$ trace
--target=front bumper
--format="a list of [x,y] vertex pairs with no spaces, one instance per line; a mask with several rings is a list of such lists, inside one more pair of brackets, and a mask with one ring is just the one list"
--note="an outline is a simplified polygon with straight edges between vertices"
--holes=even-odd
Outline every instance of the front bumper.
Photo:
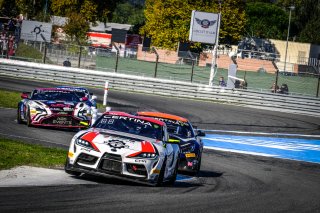
[[52,117],[42,118],[39,122],[35,121],[32,121],[32,125],[37,126],[51,127],[62,128],[80,128],[84,129],[89,127],[91,122],[90,120],[80,120],[71,116],[50,116]]
[[179,166],[178,170],[181,171],[193,172],[197,171],[199,163],[198,155],[194,153],[181,153],[180,156]]
[[151,186],[155,186],[156,184],[156,182],[152,181],[147,181],[149,180],[134,177],[118,174],[108,173],[100,171],[96,169],[84,168],[79,167],[68,164],[67,165],[65,168],[66,171],[72,171],[79,172],[91,175],[104,177],[109,178],[114,178],[127,181],[133,182],[146,184]]
[[[71,171],[83,173],[92,175],[105,177],[110,178],[115,178],[128,181],[134,182],[141,183],[154,186],[156,185],[158,179],[158,175],[154,175],[152,179],[148,179],[148,174],[146,173],[143,175],[132,174],[132,175],[127,171],[129,170],[128,166],[131,163],[125,163],[121,162],[117,163],[116,161],[108,160],[102,158],[98,161],[98,166],[94,166],[97,165],[94,161],[91,167],[89,162],[85,163],[89,166],[84,166],[84,163],[81,159],[81,163],[78,157],[78,159],[74,164],[70,164],[69,162],[69,158],[67,158],[67,162],[65,168],[66,172]],[[123,172],[123,168],[125,168],[126,172]]]

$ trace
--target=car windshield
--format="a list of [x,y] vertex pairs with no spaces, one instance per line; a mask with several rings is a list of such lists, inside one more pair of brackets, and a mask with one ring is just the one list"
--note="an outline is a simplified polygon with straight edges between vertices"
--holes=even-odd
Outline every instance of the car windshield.
[[133,134],[155,139],[162,140],[162,129],[161,125],[145,120],[138,118],[125,116],[113,115],[104,115],[99,118],[99,119],[94,125],[93,127],[116,131]]
[[62,90],[35,90],[32,95],[31,99],[34,100],[47,100],[58,101],[56,100],[65,101],[76,102],[80,102],[80,100],[78,96],[72,91]]
[[82,91],[75,91],[76,95],[80,98],[85,97],[87,97],[86,93]]
[[162,118],[156,118],[155,116],[155,119],[157,119],[166,123],[169,135],[170,134],[172,134],[182,138],[190,138],[194,137],[194,133],[192,128],[189,122],[185,122],[177,120],[174,120]]

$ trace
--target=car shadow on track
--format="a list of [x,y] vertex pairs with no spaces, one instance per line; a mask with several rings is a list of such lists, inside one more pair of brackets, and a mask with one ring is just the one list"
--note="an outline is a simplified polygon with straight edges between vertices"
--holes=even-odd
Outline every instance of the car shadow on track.
[[208,171],[204,170],[200,170],[198,174],[194,175],[193,175],[188,172],[183,171],[179,171],[179,174],[188,176],[193,177],[199,178],[200,177],[208,178],[209,177],[219,177],[223,175],[224,174],[220,172]]
[[[203,186],[202,181],[198,181],[202,178],[216,178],[220,177],[224,173],[220,173],[211,171],[200,171],[197,175],[193,176],[188,175],[188,173],[186,173],[182,174],[185,178],[182,180],[178,180],[172,185],[166,184],[166,183],[161,186],[163,187],[173,187],[184,188],[188,187]],[[87,174],[83,174],[80,176],[72,176],[72,178],[94,182],[98,184],[104,184],[109,185],[107,184],[122,186],[135,186],[150,187],[150,185],[143,183],[125,180],[109,177],[96,176]],[[178,173],[181,174],[180,172]]]

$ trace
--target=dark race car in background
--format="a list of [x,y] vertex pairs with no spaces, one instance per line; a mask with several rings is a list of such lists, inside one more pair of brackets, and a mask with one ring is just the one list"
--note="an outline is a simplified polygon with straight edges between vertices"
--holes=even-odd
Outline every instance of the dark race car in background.
[[118,178],[143,182],[153,185],[161,185],[165,182],[172,184],[175,182],[177,174],[180,148],[178,144],[169,141],[166,124],[156,119],[136,116],[121,112],[111,112],[104,113],[90,129],[78,132],[71,141],[65,167],[65,171],[72,175],[80,175],[81,173]]
[[170,137],[170,139],[178,140],[180,147],[181,151],[180,156],[179,170],[182,171],[190,172],[195,175],[200,171],[202,155],[203,147],[203,143],[201,137],[205,136],[205,132],[199,131],[195,132],[193,127],[189,121],[185,118],[178,116],[165,113],[157,112],[137,112],[137,115],[141,116],[150,117],[157,119],[166,123]]
[[97,108],[97,102],[96,104],[97,96],[93,95],[93,93],[90,93],[88,89],[84,87],[73,86],[69,86],[65,85],[66,86],[57,86],[57,88],[68,89],[74,91],[79,98],[87,97],[89,99],[86,102],[89,106]]
[[90,106],[86,104],[88,97],[79,98],[74,91],[68,89],[58,88],[37,88],[31,93],[22,93],[21,98],[24,98],[18,103],[17,118],[17,123],[25,123],[29,126],[43,126],[65,128],[88,128],[91,124],[92,115]]

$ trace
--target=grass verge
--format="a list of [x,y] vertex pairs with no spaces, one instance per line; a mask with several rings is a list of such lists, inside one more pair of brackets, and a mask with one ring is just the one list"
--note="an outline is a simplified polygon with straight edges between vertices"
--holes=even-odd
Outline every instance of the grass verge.
[[0,170],[13,168],[13,167],[25,165],[31,166],[53,168],[62,167],[64,164],[66,159],[67,151],[62,149],[54,148],[48,148],[38,145],[34,145],[28,144],[14,140],[2,138],[0,138],[0,153],[2,153],[0,156]]
[[21,99],[20,95],[22,94],[18,92],[9,91],[0,89],[0,107],[11,108],[17,108],[17,105],[18,103]]

